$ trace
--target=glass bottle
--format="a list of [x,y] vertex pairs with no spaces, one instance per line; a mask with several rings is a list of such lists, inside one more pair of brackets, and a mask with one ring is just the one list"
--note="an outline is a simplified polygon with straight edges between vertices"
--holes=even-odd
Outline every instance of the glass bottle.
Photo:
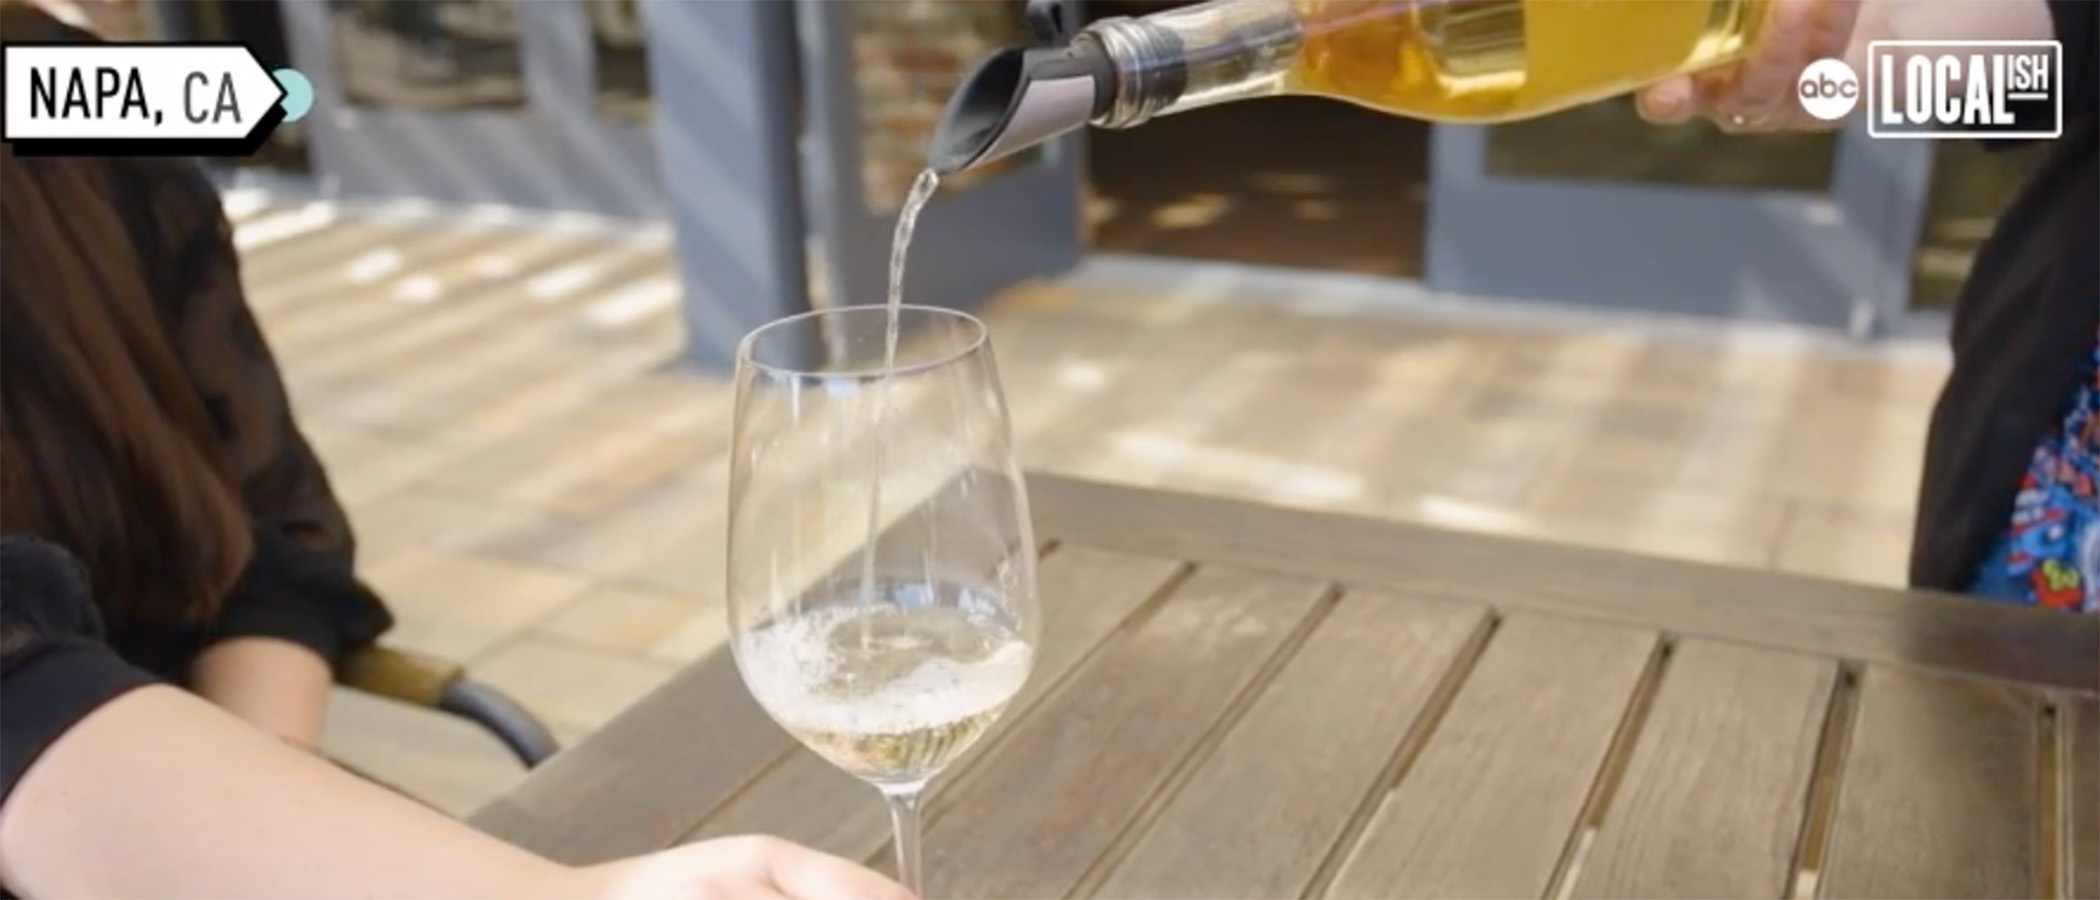
[[1069,35],[1038,33],[1059,46],[1009,49],[986,60],[960,87],[934,140],[932,167],[945,171],[962,170],[1085,126],[1125,129],[1162,116],[1226,102],[1281,95],[1322,95],[1386,113],[1442,122],[1488,124],[1539,117],[1634,90],[1670,76],[1725,64],[1748,54],[1756,42],[1770,0],[1216,0],[1141,16],[1103,19]]

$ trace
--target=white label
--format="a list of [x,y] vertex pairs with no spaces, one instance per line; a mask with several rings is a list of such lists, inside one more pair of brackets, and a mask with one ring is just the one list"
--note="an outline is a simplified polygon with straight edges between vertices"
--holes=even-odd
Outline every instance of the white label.
[[97,143],[110,142],[260,142],[280,116],[271,117],[288,92],[248,48],[235,45],[198,45],[17,44],[5,46],[5,139],[9,142]]
[[1870,136],[1886,138],[1925,139],[2055,139],[2063,134],[2061,42],[2049,41],[1879,41],[1870,43],[1866,84]]

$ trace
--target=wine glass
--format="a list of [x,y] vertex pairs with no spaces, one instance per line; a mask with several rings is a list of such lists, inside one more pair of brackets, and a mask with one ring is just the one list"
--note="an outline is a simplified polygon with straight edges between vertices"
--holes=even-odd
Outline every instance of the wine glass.
[[988,731],[1029,676],[1040,626],[1036,598],[1036,552],[1025,489],[1012,449],[1011,427],[985,324],[968,314],[941,308],[901,306],[895,323],[905,337],[889,360],[889,309],[866,305],[820,310],[772,322],[747,335],[738,347],[730,500],[727,598],[735,662],[755,700],[791,735],[831,763],[879,788],[891,811],[900,882],[920,892],[920,801],[925,785]]

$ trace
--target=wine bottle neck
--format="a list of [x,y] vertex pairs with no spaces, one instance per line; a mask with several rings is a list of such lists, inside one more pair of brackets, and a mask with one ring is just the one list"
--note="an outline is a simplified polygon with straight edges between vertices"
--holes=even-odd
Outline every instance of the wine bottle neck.
[[1097,126],[1126,129],[1158,116],[1221,103],[1284,93],[1302,41],[1302,30],[1291,4],[1274,0],[1214,0],[1206,3],[1130,18],[1107,19],[1090,26],[1080,37],[1098,42],[1116,66],[1117,84],[1111,107],[1094,121]]

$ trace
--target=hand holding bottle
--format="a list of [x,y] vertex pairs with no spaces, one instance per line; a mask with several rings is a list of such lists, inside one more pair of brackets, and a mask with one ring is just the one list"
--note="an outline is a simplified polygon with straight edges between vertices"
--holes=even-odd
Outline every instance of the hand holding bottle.
[[1822,121],[1807,114],[1798,103],[1797,81],[1803,69],[1816,60],[1832,57],[1847,59],[1863,10],[1873,0],[1770,0],[1767,18],[1755,48],[1747,59],[1711,71],[1669,78],[1637,93],[1636,105],[1642,117],[1657,124],[1678,124],[1700,115],[1708,118],[1730,133],[1825,130],[1841,127],[1842,121]]

